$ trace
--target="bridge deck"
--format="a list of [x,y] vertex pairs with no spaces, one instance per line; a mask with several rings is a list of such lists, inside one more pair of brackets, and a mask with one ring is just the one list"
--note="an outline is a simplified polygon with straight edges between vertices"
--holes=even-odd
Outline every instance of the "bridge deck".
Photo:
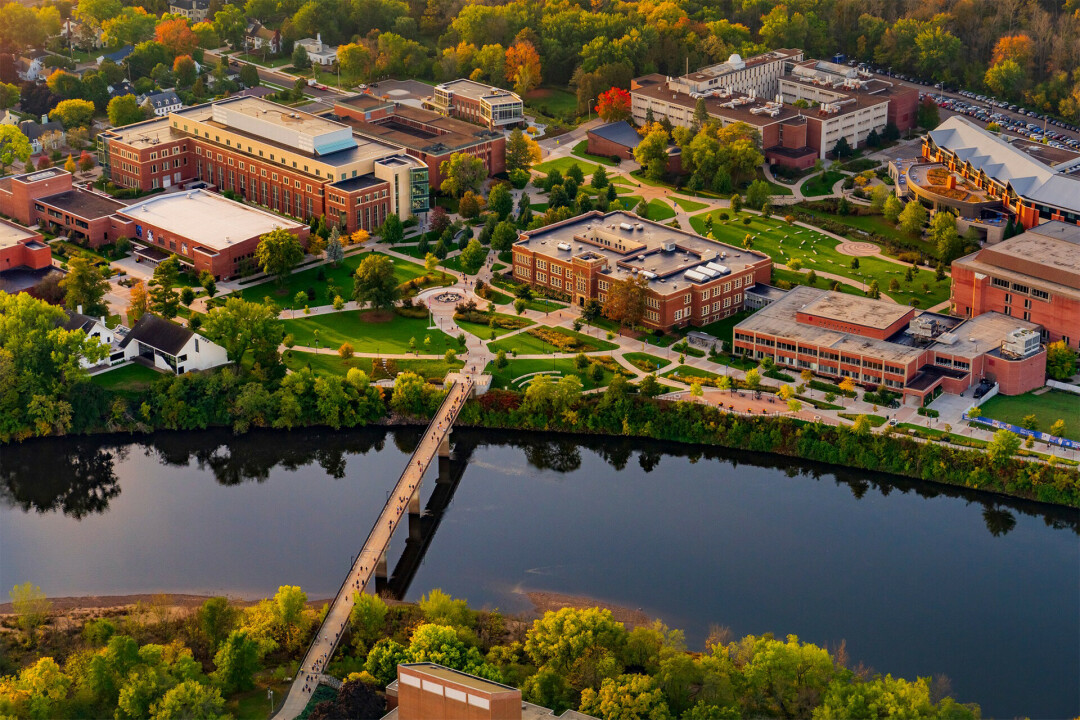
[[462,376],[451,388],[401,475],[329,609],[323,623],[302,662],[298,673],[283,704],[274,717],[278,720],[291,720],[301,713],[306,705],[314,688],[315,676],[326,667],[347,624],[354,603],[353,594],[362,591],[370,583],[399,523],[407,514],[409,499],[449,433],[455,419],[472,389],[473,380]]

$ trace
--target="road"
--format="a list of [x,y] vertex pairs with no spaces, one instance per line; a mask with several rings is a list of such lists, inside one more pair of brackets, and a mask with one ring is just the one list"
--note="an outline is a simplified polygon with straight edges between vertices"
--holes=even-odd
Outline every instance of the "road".
[[[238,68],[240,64],[251,64],[256,68],[261,81],[267,83],[288,88],[292,88],[298,76],[293,75],[276,70],[267,68],[232,57],[229,57],[230,64]],[[318,99],[334,98],[349,91],[329,87],[325,90],[309,86],[305,90],[305,94]],[[204,56],[209,60],[218,61],[223,54],[216,51],[206,50]]]

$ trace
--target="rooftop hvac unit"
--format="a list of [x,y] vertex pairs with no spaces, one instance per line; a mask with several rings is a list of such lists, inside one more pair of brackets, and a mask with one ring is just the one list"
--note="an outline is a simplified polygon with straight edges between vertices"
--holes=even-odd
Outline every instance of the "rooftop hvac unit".
[[731,271],[730,268],[724,265],[712,262],[708,262],[705,267],[710,269],[722,275],[730,274]]
[[626,231],[633,231],[633,225],[629,223],[623,222],[619,224],[619,229]]
[[686,279],[696,283],[700,283],[706,281],[707,277],[701,273],[695,270],[688,270],[683,274]]
[[675,242],[671,241],[667,241],[662,244],[662,250],[666,252],[674,252],[676,248]]
[[1002,352],[1020,358],[1024,358],[1034,354],[1039,351],[1041,342],[1039,332],[1029,329],[1018,328],[1006,334],[1006,338],[1001,347]]
[[647,278],[651,280],[657,278],[657,274],[655,272],[647,271],[642,271],[642,274]]
[[557,249],[564,251],[569,251],[573,248],[569,243],[565,242],[561,242],[557,244]]
[[638,230],[642,230],[644,229],[644,225],[641,223],[637,223],[636,222],[635,227]]
[[937,320],[930,317],[920,316],[911,320],[909,324],[909,333],[916,338],[924,340],[928,340],[932,339],[941,332],[942,328]]

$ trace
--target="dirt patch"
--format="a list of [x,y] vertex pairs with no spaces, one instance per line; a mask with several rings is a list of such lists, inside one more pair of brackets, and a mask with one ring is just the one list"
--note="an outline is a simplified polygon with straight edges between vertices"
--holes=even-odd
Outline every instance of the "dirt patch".
[[361,312],[359,316],[363,322],[372,323],[386,323],[392,321],[396,314],[391,310],[366,310],[368,311]]
[[640,609],[635,610],[586,596],[564,594],[547,591],[528,591],[526,595],[535,608],[538,614],[559,610],[566,607],[581,609],[597,607],[610,610],[615,620],[622,623],[629,629],[639,626],[649,625],[654,621],[651,617]]
[[542,99],[550,97],[553,93],[551,89],[536,88],[525,94],[525,98],[529,100]]

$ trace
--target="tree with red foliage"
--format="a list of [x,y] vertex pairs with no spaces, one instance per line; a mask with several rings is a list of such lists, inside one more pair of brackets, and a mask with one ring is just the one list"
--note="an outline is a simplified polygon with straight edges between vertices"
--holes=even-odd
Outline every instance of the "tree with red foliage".
[[595,108],[600,118],[607,122],[613,122],[627,119],[631,113],[631,96],[628,91],[612,86],[608,91],[600,94]]
[[95,163],[94,156],[85,150],[83,150],[79,158],[78,163],[79,169],[83,172],[87,172],[93,168]]
[[39,170],[50,168],[52,166],[52,162],[48,155],[42,154],[36,162],[36,168]]
[[198,38],[189,26],[185,19],[178,18],[171,20],[167,20],[158,24],[155,29],[155,39],[169,50],[174,56],[185,55],[191,55],[198,46]]

